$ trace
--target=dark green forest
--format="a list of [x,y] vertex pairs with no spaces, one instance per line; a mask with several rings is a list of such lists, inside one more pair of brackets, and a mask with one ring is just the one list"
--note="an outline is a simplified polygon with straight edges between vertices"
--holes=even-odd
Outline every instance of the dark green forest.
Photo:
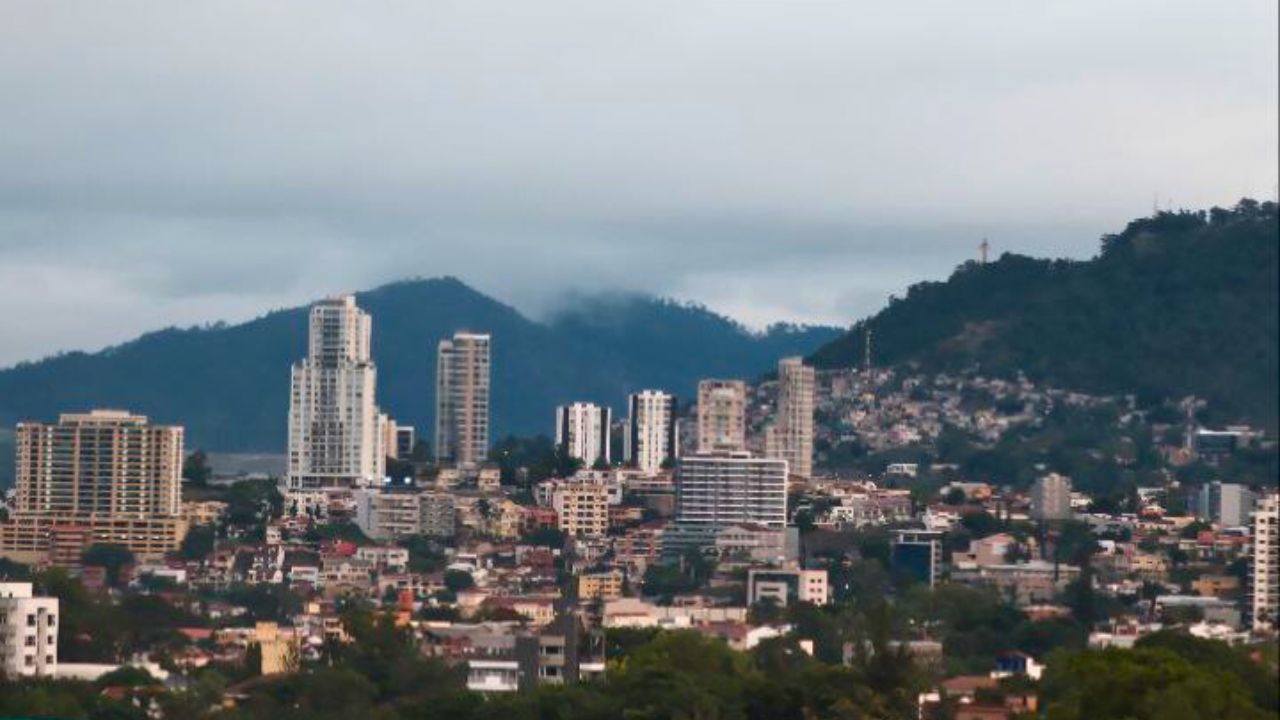
[[866,326],[873,329],[874,362],[883,366],[913,361],[929,371],[976,367],[995,376],[1024,372],[1032,380],[1079,391],[1136,395],[1144,403],[1193,395],[1209,400],[1208,420],[1220,424],[1242,421],[1277,429],[1280,390],[1277,348],[1280,339],[1277,203],[1242,200],[1235,208],[1161,213],[1132,222],[1119,234],[1103,236],[1099,255],[1087,261],[1053,260],[1006,254],[991,263],[966,262],[946,282],[919,282],[885,308],[811,356],[821,368],[862,365]]

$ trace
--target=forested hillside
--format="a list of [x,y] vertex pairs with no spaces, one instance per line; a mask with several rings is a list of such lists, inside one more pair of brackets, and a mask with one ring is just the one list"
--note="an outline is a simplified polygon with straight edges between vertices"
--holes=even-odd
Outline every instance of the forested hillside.
[[873,328],[873,348],[876,364],[915,362],[929,369],[951,369],[976,365],[993,375],[1023,371],[1036,381],[1084,391],[1138,394],[1141,400],[1197,395],[1210,401],[1209,420],[1219,423],[1246,421],[1276,429],[1280,389],[1278,296],[1280,239],[1276,203],[1245,200],[1232,209],[1160,214],[1133,222],[1119,234],[1104,236],[1099,254],[1088,261],[1047,260],[1007,254],[988,264],[966,263],[945,282],[920,282],[886,308],[811,356],[822,367],[852,366],[862,363],[866,326]]

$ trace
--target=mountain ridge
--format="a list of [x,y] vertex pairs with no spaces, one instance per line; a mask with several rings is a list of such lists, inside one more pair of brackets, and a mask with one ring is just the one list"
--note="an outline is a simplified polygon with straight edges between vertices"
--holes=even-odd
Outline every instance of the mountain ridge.
[[[403,279],[356,293],[357,303],[374,318],[373,356],[379,372],[378,403],[398,421],[412,424],[429,440],[433,417],[435,347],[438,340],[464,328],[494,334],[494,435],[551,431],[553,405],[572,400],[594,400],[621,409],[627,392],[642,386],[665,387],[687,396],[698,377],[717,373],[751,377],[766,371],[784,354],[806,354],[840,332],[836,328],[780,326],[759,332],[698,305],[639,295],[609,301],[600,311],[583,301],[542,321],[530,319],[513,307],[477,291],[455,277]],[[22,419],[53,419],[60,412],[107,405],[122,407],[188,428],[188,446],[221,451],[282,451],[285,440],[290,365],[306,354],[306,306],[272,310],[245,322],[162,328],[94,352],[66,352],[0,370],[0,421],[7,425]],[[587,336],[587,328],[603,327],[607,321],[617,328],[606,337]]]

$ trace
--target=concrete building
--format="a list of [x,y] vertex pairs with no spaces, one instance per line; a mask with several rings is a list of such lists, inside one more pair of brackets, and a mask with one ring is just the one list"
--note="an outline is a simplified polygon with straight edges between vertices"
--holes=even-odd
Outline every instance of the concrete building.
[[[180,498],[180,476],[183,459],[183,427],[152,425],[146,417],[115,410],[95,410],[88,413],[61,415],[57,424],[19,423],[16,432],[16,497],[9,520],[0,525],[0,555],[26,563],[47,561],[53,545],[52,538],[58,528],[69,526],[77,530],[63,535],[95,542],[123,544],[142,559],[153,559],[177,548],[186,532]],[[75,550],[63,548],[65,554]]]
[[677,401],[675,395],[653,389],[629,395],[627,427],[624,437],[624,450],[625,460],[648,475],[656,474],[666,462],[679,457],[679,442],[676,423]]
[[287,469],[287,484],[290,491],[359,486],[381,481],[385,473],[387,419],[376,407],[376,369],[371,357],[371,318],[356,306],[354,296],[346,295],[320,301],[311,307],[307,357],[292,366]]
[[745,427],[746,423],[746,385],[740,380],[705,379],[699,382],[697,405],[697,428],[698,450],[702,453],[742,451],[746,449]]
[[943,546],[944,532],[934,530],[910,529],[895,531],[891,544],[891,567],[894,572],[904,574],[932,587],[941,579],[943,566]]
[[434,491],[425,491],[415,488],[368,488],[355,491],[353,498],[355,505],[355,523],[370,539],[389,540],[415,535],[425,535],[435,537],[452,537],[456,530],[456,514],[453,496],[447,493]]
[[456,332],[451,339],[441,340],[438,346],[437,365],[435,453],[438,461],[468,467],[477,466],[487,458],[490,430],[491,344],[490,335],[464,332]]
[[805,366],[801,357],[784,358],[778,365],[778,387],[777,414],[769,432],[774,436],[766,438],[767,454],[787,460],[790,474],[805,478],[812,477],[814,434],[814,415],[816,376],[814,368]]
[[28,582],[0,582],[0,675],[12,678],[56,675],[58,665],[59,600],[55,597],[34,597],[32,584]]
[[1280,497],[1271,494],[1260,501],[1252,517],[1252,548],[1250,556],[1250,572],[1249,605],[1253,628],[1274,630],[1280,627],[1280,550]]
[[826,605],[829,601],[828,574],[826,570],[782,569],[752,569],[748,572],[747,595],[748,604],[753,605],[770,599],[779,607],[785,607],[794,602],[805,602],[817,605]]
[[1257,499],[1255,494],[1246,486],[1238,484],[1226,484],[1216,481],[1204,484],[1194,496],[1195,515],[1200,519],[1226,527],[1243,527],[1248,525]]
[[559,529],[570,536],[585,537],[602,537],[608,532],[609,504],[608,485],[601,479],[587,477],[582,479],[556,480],[551,489],[550,506],[555,510]]
[[611,461],[610,444],[610,430],[612,418],[612,412],[610,408],[584,402],[577,402],[556,408],[556,445],[565,448],[569,456],[582,461],[585,468],[589,468],[602,461],[607,464]]
[[1072,487],[1070,478],[1056,473],[1051,473],[1036,480],[1031,491],[1031,515],[1033,519],[1044,521],[1057,521],[1070,519],[1073,515],[1071,507],[1071,493]]
[[578,576],[578,599],[583,602],[595,600],[612,601],[619,599],[623,596],[623,573],[618,570],[609,570],[604,572],[586,573]]
[[755,457],[745,452],[688,455],[678,462],[675,476],[676,498],[676,519],[679,524],[717,528],[746,523],[776,530],[785,528],[787,517],[787,464],[785,460]]

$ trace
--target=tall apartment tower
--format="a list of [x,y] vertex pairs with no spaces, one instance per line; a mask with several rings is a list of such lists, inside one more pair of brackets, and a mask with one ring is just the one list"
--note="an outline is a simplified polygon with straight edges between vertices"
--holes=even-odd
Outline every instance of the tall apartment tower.
[[647,474],[656,474],[665,462],[679,457],[679,443],[676,420],[677,400],[673,394],[655,390],[646,390],[629,395],[628,406],[629,411],[624,442],[625,460]]
[[56,424],[21,422],[16,429],[16,499],[10,519],[0,526],[0,555],[22,562],[37,562],[49,559],[55,535],[71,531],[85,543],[106,542],[123,544],[140,557],[155,558],[177,548],[186,532],[181,516],[180,477],[183,460],[183,427],[152,425],[146,417],[115,410],[95,410],[87,413],[63,414]]
[[778,387],[777,414],[772,431],[775,435],[770,440],[774,453],[788,462],[791,474],[805,478],[811,477],[812,472],[814,437],[814,417],[816,374],[814,368],[804,365],[801,357],[792,357],[781,360],[778,367]]
[[1050,521],[1068,520],[1073,516],[1070,501],[1072,486],[1070,478],[1056,473],[1051,473],[1036,479],[1031,491],[1031,515],[1035,520]]
[[610,408],[583,402],[577,402],[556,408],[556,446],[565,447],[569,456],[581,460],[588,469],[600,461],[607,463],[611,462],[610,447],[610,431],[612,412]]
[[705,379],[699,383],[697,405],[697,427],[698,449],[701,453],[742,451],[746,449],[745,427],[746,423],[746,385],[740,380]]
[[777,530],[785,529],[787,517],[787,462],[781,459],[755,457],[745,452],[688,455],[680,459],[675,477],[676,497],[676,521],[682,525],[720,528],[745,523]]
[[1280,496],[1273,494],[1260,499],[1252,517],[1252,547],[1250,561],[1250,608],[1253,628],[1259,630],[1273,630],[1280,626]]
[[1197,494],[1193,496],[1196,509],[1196,515],[1201,519],[1227,527],[1242,527],[1249,524],[1250,516],[1254,509],[1257,497],[1247,486],[1213,481],[1202,486]]
[[456,332],[451,339],[441,340],[438,346],[437,367],[435,452],[439,462],[474,468],[487,458],[490,427],[489,423],[491,378],[490,335],[464,332]]
[[356,305],[354,296],[346,295],[323,300],[313,305],[310,312],[308,356],[293,365],[289,420],[288,487],[292,490],[358,486],[381,481],[385,473],[386,417],[381,415],[376,405],[376,369],[371,357],[371,318]]

